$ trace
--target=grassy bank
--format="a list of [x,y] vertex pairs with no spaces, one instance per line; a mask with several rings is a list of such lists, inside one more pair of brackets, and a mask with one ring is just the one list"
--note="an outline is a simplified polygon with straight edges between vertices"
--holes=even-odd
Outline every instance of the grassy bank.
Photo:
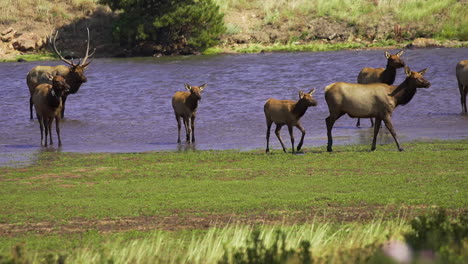
[[[286,236],[287,248],[297,248],[302,240],[308,240],[313,258],[339,263],[355,262],[356,256],[371,256],[385,240],[399,239],[408,228],[407,220],[414,215],[440,207],[448,208],[450,214],[460,215],[467,209],[468,191],[468,171],[465,165],[468,151],[468,140],[405,143],[405,152],[396,152],[393,144],[381,146],[374,152],[368,152],[369,146],[337,146],[335,153],[326,153],[323,148],[307,148],[304,155],[283,154],[279,149],[267,156],[262,150],[248,152],[228,151],[197,151],[112,154],[102,153],[81,154],[53,152],[42,152],[36,156],[36,164],[25,167],[0,167],[0,255],[10,255],[11,247],[19,243],[26,252],[22,256],[37,264],[49,257],[57,259],[59,255],[66,255],[67,263],[103,263],[110,259],[118,263],[216,263],[228,251],[232,257],[236,249],[245,248],[256,225],[260,225],[260,238],[269,246],[278,227]],[[338,261],[339,256],[352,258]]]

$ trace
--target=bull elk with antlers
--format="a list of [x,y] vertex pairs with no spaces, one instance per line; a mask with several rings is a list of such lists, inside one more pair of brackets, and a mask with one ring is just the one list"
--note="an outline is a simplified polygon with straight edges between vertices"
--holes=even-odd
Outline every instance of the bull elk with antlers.
[[94,55],[95,50],[89,55],[90,39],[89,27],[87,29],[88,36],[85,56],[81,62],[81,60],[76,64],[72,61],[65,59],[62,54],[58,50],[56,46],[56,41],[58,34],[58,30],[53,39],[51,34],[49,41],[52,43],[54,51],[62,61],[70,66],[63,65],[53,66],[36,66],[28,73],[26,79],[30,94],[30,118],[33,119],[33,102],[32,97],[36,88],[40,84],[45,83],[52,84],[52,80],[54,76],[58,75],[62,76],[70,87],[69,92],[63,94],[62,99],[61,118],[64,118],[65,104],[68,94],[75,94],[83,83],[87,82],[87,78],[84,74],[85,70],[92,61],[87,59]]

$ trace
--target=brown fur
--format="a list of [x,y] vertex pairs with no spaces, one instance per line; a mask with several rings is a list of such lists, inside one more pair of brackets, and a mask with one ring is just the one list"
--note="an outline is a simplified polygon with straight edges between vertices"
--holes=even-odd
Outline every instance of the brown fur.
[[280,130],[283,125],[287,125],[290,135],[293,154],[295,151],[294,144],[293,127],[297,127],[302,133],[301,139],[297,147],[297,151],[301,150],[305,134],[305,130],[299,122],[300,119],[305,113],[310,106],[315,106],[318,105],[312,95],[315,91],[315,88],[307,93],[299,92],[299,101],[286,100],[268,99],[264,106],[264,111],[267,124],[267,129],[266,138],[267,142],[266,153],[269,153],[269,143],[271,124],[272,126],[273,121],[276,125],[275,133],[282,146],[284,152],[287,152],[286,148],[280,135]]
[[32,96],[34,93],[34,89],[40,84],[45,83],[52,84],[52,78],[57,75],[63,76],[70,87],[70,91],[62,95],[62,99],[61,118],[64,118],[65,104],[68,94],[75,94],[83,83],[87,82],[87,78],[84,74],[85,70],[91,61],[87,62],[88,57],[90,57],[94,54],[94,50],[90,56],[89,53],[89,41],[90,43],[89,28],[88,30],[88,42],[86,53],[84,59],[77,64],[75,64],[71,61],[65,59],[57,49],[55,44],[58,32],[55,34],[55,38],[49,40],[53,45],[55,53],[59,56],[60,59],[70,66],[61,65],[55,66],[37,66],[28,72],[26,79],[30,94],[30,118],[33,119],[33,105]]
[[186,132],[186,142],[191,143],[189,142],[195,143],[195,123],[196,113],[198,106],[198,102],[201,98],[201,93],[206,86],[206,84],[199,86],[190,86],[189,84],[185,84],[185,88],[189,91],[180,91],[175,93],[172,98],[172,104],[176,118],[178,126],[178,138],[177,142],[180,143],[181,117],[183,120]]
[[[385,51],[385,56],[387,59],[387,63],[386,68],[371,68],[367,67],[362,69],[359,73],[357,80],[358,84],[383,83],[391,85],[394,83],[396,76],[396,70],[405,66],[405,62],[400,58],[404,51],[402,50],[397,53],[393,55]],[[360,128],[360,117],[355,125]],[[374,125],[372,118],[371,120],[371,125]]]
[[360,118],[376,118],[376,123],[374,129],[374,136],[372,146],[373,151],[376,147],[376,138],[383,120],[393,137],[399,150],[403,150],[398,141],[391,119],[392,113],[397,106],[406,104],[412,99],[416,92],[416,88],[426,88],[431,85],[423,76],[427,69],[417,72],[412,72],[408,67],[404,67],[407,78],[398,86],[381,83],[365,84],[342,83],[342,82],[330,84],[325,89],[325,98],[327,102],[330,114],[326,119],[328,142],[327,151],[332,152],[332,136],[331,132],[334,124],[342,115],[347,114],[351,117]]
[[467,114],[467,110],[466,99],[468,92],[468,60],[461,60],[456,66],[456,76],[457,78],[460,95],[460,99],[462,108],[462,113]]
[[[47,146],[47,138],[50,134],[50,144],[53,144],[51,128],[53,120],[56,119],[56,130],[58,138],[58,143],[61,147],[60,129],[59,126],[60,118],[60,114],[62,107],[62,95],[68,91],[70,87],[62,76],[56,75],[53,79],[51,84],[40,84],[35,88],[32,96],[32,100],[35,108],[40,127],[41,135],[41,146]],[[45,127],[45,138],[42,134]]]

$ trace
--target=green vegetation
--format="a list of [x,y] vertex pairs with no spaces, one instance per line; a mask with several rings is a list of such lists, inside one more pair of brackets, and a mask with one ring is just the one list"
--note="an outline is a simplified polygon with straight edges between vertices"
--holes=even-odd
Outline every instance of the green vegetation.
[[[171,1],[167,0],[159,1],[145,1],[101,0],[100,3],[107,4],[115,11],[119,11],[119,17],[114,28],[114,34],[121,44],[125,46],[132,47],[147,42],[163,46],[162,50],[174,49],[175,50],[184,50],[184,53],[190,53],[194,51],[202,51],[218,43],[219,37],[226,30],[223,20],[223,16],[219,11],[219,7],[210,0],[203,0],[199,1],[195,0]],[[175,45],[175,49],[170,47]]]

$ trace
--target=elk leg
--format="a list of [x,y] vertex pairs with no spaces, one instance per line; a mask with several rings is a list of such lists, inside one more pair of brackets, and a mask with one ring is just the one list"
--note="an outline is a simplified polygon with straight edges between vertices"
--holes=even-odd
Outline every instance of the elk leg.
[[292,147],[292,151],[293,155],[295,153],[294,142],[293,127],[294,126],[288,125],[288,129],[290,136]]
[[58,145],[59,147],[62,146],[60,134],[60,125],[59,127],[60,118],[58,116],[55,118],[56,124],[56,131],[58,139]]
[[266,140],[267,142],[266,151],[264,152],[269,153],[269,145],[270,131],[272,123],[272,121],[271,120],[267,120],[267,125]]
[[41,146],[44,146],[43,141],[44,128],[43,121],[42,117],[38,116],[37,117],[37,118],[39,122],[40,129],[41,135]]
[[372,118],[370,118],[371,123],[371,127],[374,127],[374,119]]
[[360,127],[360,118],[358,118],[356,125],[356,127]]
[[186,132],[186,142],[190,143],[190,135],[191,131],[190,124],[190,117],[183,117],[184,125]]
[[381,121],[383,121],[379,118],[376,118],[375,120],[374,131],[374,135],[372,143],[371,151],[374,151],[376,148],[376,143],[378,134],[381,126]]
[[180,116],[176,114],[176,116],[175,114],[178,128],[178,138],[177,143],[181,143],[180,137],[181,127],[181,122],[180,118],[181,118]]
[[302,134],[301,139],[298,145],[297,146],[297,151],[300,151],[301,147],[302,149],[303,142],[305,135],[305,130],[300,123],[297,123],[296,126],[301,132]]
[[462,104],[465,115],[467,112],[467,108],[466,99],[468,92],[468,86],[464,85],[463,87],[464,89],[462,99],[463,101]]
[[43,125],[45,130],[44,145],[46,148],[48,144],[47,145],[48,133],[48,120],[45,118],[43,118]]
[[387,128],[390,132],[391,133],[393,138],[394,138],[396,144],[399,151],[403,151],[404,149],[401,147],[394,129],[391,119],[388,117],[387,117],[383,119],[383,120]]
[[33,101],[31,96],[30,99],[30,119],[33,119]]
[[284,152],[287,153],[287,151],[284,144],[280,134],[280,131],[282,127],[282,125],[277,124],[276,126],[275,133],[282,146]]
[[61,116],[62,120],[64,117],[65,105],[66,99],[67,101],[67,96],[62,96],[62,103]]
[[190,120],[191,120],[191,129],[192,139],[192,143],[196,142],[195,141],[195,117],[196,119],[195,115],[193,115]]
[[49,119],[48,122],[48,128],[50,140],[50,145],[53,145],[53,137],[52,133],[53,134],[51,129],[53,121],[53,119]]

